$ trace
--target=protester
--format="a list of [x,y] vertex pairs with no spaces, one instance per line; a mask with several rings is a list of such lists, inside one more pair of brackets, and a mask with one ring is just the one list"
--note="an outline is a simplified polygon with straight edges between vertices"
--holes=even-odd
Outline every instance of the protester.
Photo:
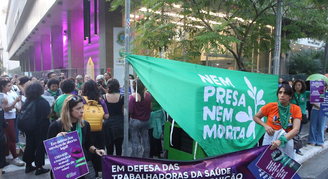
[[160,158],[160,154],[162,150],[162,144],[161,137],[163,134],[163,126],[166,119],[165,118],[164,111],[160,105],[151,94],[152,110],[150,115],[149,124],[149,131],[150,151],[150,157],[153,158]]
[[[315,146],[313,145],[324,147],[324,132],[327,120],[327,116],[322,116],[320,113],[320,103],[312,103],[313,106],[311,112],[310,128],[308,137],[308,141],[309,145]],[[327,83],[325,83],[325,92],[327,89]]]
[[278,83],[278,88],[281,86],[283,81],[284,81],[283,78],[279,78]]
[[[95,81],[91,80],[89,80],[83,84],[82,89],[83,103],[85,104],[87,99],[88,100],[93,100],[97,102],[99,104],[101,104],[104,114],[103,119],[107,119],[109,115],[107,107],[105,101],[101,98],[99,90]],[[100,148],[104,148],[105,144],[104,143],[104,135],[103,131],[93,131],[95,132],[91,132],[92,139],[94,142],[95,147]],[[99,172],[103,171],[102,170],[102,161],[100,157],[96,155],[92,155],[92,160],[91,158],[96,174],[97,177]]]
[[139,156],[138,151],[138,147],[141,143],[139,137],[140,137],[142,142],[143,148],[144,150],[142,154],[142,158],[148,158],[150,154],[150,148],[148,131],[150,114],[152,106],[151,101],[151,95],[147,92],[145,87],[141,81],[140,79],[136,79],[133,83],[133,87],[135,91],[136,92],[129,96],[129,106],[130,120],[129,125],[130,135],[132,146],[132,152],[131,157],[137,157]]
[[48,80],[53,79],[57,79],[58,77],[56,73],[54,72],[50,72],[47,74]]
[[[263,141],[263,145],[271,145],[270,149],[273,150],[278,147],[282,150],[288,155],[294,158],[294,154],[293,137],[298,134],[301,122],[302,116],[301,109],[296,105],[290,103],[293,96],[293,91],[289,84],[283,84],[279,87],[277,92],[278,102],[269,103],[262,107],[258,113],[253,117],[254,121],[264,127],[266,132]],[[265,116],[268,118],[266,123],[260,119]]]
[[108,110],[109,114],[109,118],[104,123],[105,143],[108,155],[113,155],[114,151],[114,145],[115,147],[116,155],[120,156],[122,155],[122,151],[123,135],[124,135],[123,130],[124,118],[123,114],[124,108],[124,98],[123,96],[119,94],[119,88],[120,86],[118,80],[114,78],[112,78],[107,82],[108,91],[103,97],[105,100]]
[[6,99],[4,98],[3,97],[0,112],[0,150],[0,179],[2,178],[2,174],[5,172],[2,170],[8,163],[6,161],[5,154],[6,150],[4,150],[6,147],[6,141],[4,133],[4,129],[7,127],[7,123],[4,117],[4,112],[3,110],[7,104],[8,103]]
[[87,74],[86,73],[84,82],[86,82],[90,80],[91,78],[91,76]]
[[77,75],[76,80],[76,85],[78,90],[82,90],[83,81],[83,77],[81,75]]
[[56,79],[50,79],[47,84],[48,88],[48,90],[44,92],[44,95],[47,96],[53,96],[55,100],[61,95],[62,95],[62,91],[59,88],[59,81]]
[[[18,157],[16,151],[16,140],[15,127],[16,111],[16,107],[19,112],[21,108],[21,96],[15,98],[15,97],[10,94],[11,89],[12,85],[11,85],[10,81],[2,79],[1,81],[0,79],[0,89],[4,96],[8,102],[6,106],[4,108],[4,116],[8,124],[7,128],[5,128],[4,132],[6,136],[7,140],[7,144],[6,157],[7,160],[12,160],[13,158],[13,164],[19,166],[24,166],[24,162],[21,161]],[[9,154],[9,150],[11,154],[10,156]]]
[[63,94],[59,96],[56,100],[54,104],[54,109],[53,109],[56,113],[59,118],[61,113],[63,103],[67,97],[71,95],[75,88],[75,84],[74,81],[70,80],[71,79],[67,79],[62,82],[61,81],[60,87],[63,93]]
[[32,77],[31,76],[30,81],[38,81],[37,77]]
[[99,87],[100,94],[101,96],[105,94],[106,94],[107,88],[105,84],[105,79],[103,75],[99,75],[96,77],[97,85],[98,89]]
[[104,72],[104,76],[103,74],[105,81],[105,85],[107,85],[108,81],[113,78],[112,74],[110,72],[106,72],[105,74]]
[[[43,141],[47,139],[47,135],[49,126],[49,120],[47,117],[50,112],[50,107],[48,102],[40,96],[44,93],[42,85],[37,81],[34,82],[31,82],[26,85],[24,91],[25,91],[25,95],[27,99],[25,103],[22,107],[22,110],[26,109],[31,102],[35,102],[35,106],[37,110],[35,112],[38,114],[35,114],[36,118],[35,120],[39,122],[35,130],[31,131],[25,131],[26,137],[26,146],[23,157],[23,160],[26,164],[25,173],[28,173],[36,169],[35,175],[39,175],[51,171],[48,169],[44,169],[42,165],[45,165],[45,149],[43,143]],[[34,160],[36,168],[31,165]]]
[[[294,82],[292,87],[294,92],[294,97],[291,101],[291,103],[298,105],[301,109],[303,115],[306,115],[306,110],[307,98],[310,96],[310,92],[308,91],[306,91],[306,85],[304,81],[300,79],[296,79]],[[296,153],[302,155],[301,151],[298,149],[296,149]],[[301,124],[299,132],[300,133],[302,129],[303,124]]]
[[65,99],[61,113],[61,118],[51,124],[49,128],[48,134],[48,138],[52,138],[57,136],[65,136],[69,132],[73,131],[77,131],[79,136],[80,141],[82,141],[82,145],[85,156],[87,161],[89,172],[86,177],[89,178],[95,178],[95,175],[91,176],[94,172],[92,164],[90,161],[90,157],[89,154],[95,154],[99,156],[105,155],[105,150],[96,148],[93,144],[90,127],[90,124],[86,121],[82,119],[83,113],[83,101],[81,97],[75,95],[71,95]]

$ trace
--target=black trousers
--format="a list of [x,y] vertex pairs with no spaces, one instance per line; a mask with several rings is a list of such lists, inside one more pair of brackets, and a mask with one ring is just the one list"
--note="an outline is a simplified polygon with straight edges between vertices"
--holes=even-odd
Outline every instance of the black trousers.
[[26,146],[23,157],[23,161],[28,165],[32,164],[33,161],[35,161],[35,164],[37,168],[38,168],[42,167],[45,163],[45,150],[43,142],[47,137],[47,134],[36,134],[32,132],[26,132]]
[[[97,132],[91,132],[92,138],[93,143],[96,148],[100,149],[104,149],[105,145],[104,147],[104,135],[103,131],[99,131]],[[90,152],[91,158],[91,159],[94,169],[96,173],[96,176],[98,176],[98,172],[102,172],[102,157],[101,157],[96,154],[91,154]]]
[[113,155],[114,151],[114,148],[115,146],[116,156],[121,156],[122,154],[122,150],[123,138],[118,138],[111,142],[111,144],[106,146],[107,151],[107,155]]
[[150,157],[154,157],[155,156],[160,157],[160,154],[162,150],[162,146],[161,139],[157,139],[153,137],[153,129],[149,129],[149,135],[150,151]]

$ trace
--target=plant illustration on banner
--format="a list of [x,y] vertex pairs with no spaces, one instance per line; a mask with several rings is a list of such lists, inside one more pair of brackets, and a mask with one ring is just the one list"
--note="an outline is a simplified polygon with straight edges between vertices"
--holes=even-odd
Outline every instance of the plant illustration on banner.
[[[253,134],[253,139],[255,139],[255,128],[256,124],[254,120],[253,119],[253,112],[251,106],[248,106],[248,113],[247,113],[243,111],[238,112],[235,117],[236,120],[242,123],[246,122],[251,121],[251,122],[248,127],[247,131],[246,136],[249,137]],[[248,92],[247,90],[249,96],[253,99],[254,99],[254,108],[255,106],[254,114],[257,112],[259,104],[260,105],[264,105],[265,103],[264,99],[263,101],[262,99],[264,92],[262,89],[257,92],[257,88],[252,86],[251,82],[245,77],[244,78],[244,79],[249,89]]]

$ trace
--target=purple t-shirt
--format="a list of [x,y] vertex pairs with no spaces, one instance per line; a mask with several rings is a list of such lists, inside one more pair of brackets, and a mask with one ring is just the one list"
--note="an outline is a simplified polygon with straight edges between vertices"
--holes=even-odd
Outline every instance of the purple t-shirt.
[[[107,105],[106,104],[104,100],[105,99],[100,99],[100,102],[103,108],[104,112],[104,114],[109,114],[108,111]],[[83,103],[84,105],[86,103],[86,99],[85,101],[84,97],[82,97]]]
[[148,93],[146,93],[146,96],[144,100],[139,102],[136,102],[136,98],[131,95],[129,97],[129,108],[130,118],[135,119],[137,119],[141,121],[148,121],[150,117],[151,109],[151,95]]

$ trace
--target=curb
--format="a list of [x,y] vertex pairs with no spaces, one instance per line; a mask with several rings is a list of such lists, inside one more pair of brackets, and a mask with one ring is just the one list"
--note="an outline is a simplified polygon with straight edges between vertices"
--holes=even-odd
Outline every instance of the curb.
[[328,149],[328,141],[325,141],[324,146],[324,147],[319,146],[315,146],[307,145],[301,148],[300,150],[303,154],[303,156],[296,154],[295,155],[295,160],[301,164],[305,162],[309,159],[322,152]]

